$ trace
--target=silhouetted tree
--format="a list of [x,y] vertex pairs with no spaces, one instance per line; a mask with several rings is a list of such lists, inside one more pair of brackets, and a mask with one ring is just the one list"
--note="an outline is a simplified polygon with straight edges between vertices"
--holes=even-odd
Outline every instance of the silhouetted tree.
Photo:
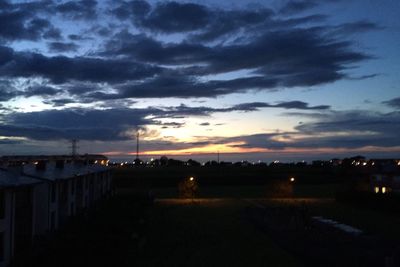
[[160,159],[160,164],[161,166],[165,166],[168,165],[168,157],[164,156],[163,155]]
[[190,166],[200,166],[202,165],[198,162],[192,159],[190,159],[187,161],[187,165]]
[[188,177],[179,182],[178,186],[179,194],[181,198],[191,198],[193,199],[196,195],[198,191],[198,187],[197,180],[193,177]]

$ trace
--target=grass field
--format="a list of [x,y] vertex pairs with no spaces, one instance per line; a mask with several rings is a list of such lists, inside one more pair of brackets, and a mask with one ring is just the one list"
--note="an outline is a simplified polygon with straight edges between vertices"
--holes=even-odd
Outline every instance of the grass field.
[[[214,186],[200,186],[197,196],[199,198],[263,198],[271,196],[270,188],[269,185],[254,185],[232,186],[225,185],[221,186],[218,185]],[[293,192],[290,196],[297,197],[329,198],[334,198],[336,190],[340,186],[337,184],[325,184],[321,185],[294,185]],[[138,187],[134,188],[131,187],[127,188],[119,188],[118,191],[123,194],[138,193],[142,192],[145,190],[151,190],[157,198],[175,198],[179,197],[178,191],[178,187],[154,187],[156,188],[148,187]]]
[[[164,184],[160,182],[163,178],[157,178],[160,186],[138,179],[131,183],[128,172],[124,170],[123,175],[119,177],[120,186],[116,188],[117,196],[104,204],[86,220],[79,218],[66,227],[52,240],[15,266],[59,266],[182,266],[302,266],[303,262],[276,244],[266,232],[259,229],[246,217],[245,208],[252,205],[271,207],[297,206],[306,204],[310,214],[326,217],[359,228],[369,235],[378,235],[391,240],[400,240],[400,214],[385,212],[338,202],[334,200],[335,193],[341,185],[337,183],[306,184],[302,183],[285,184],[290,186],[284,198],[271,194],[271,184],[236,184],[232,185],[214,184],[200,184],[198,193],[194,199],[179,199],[178,189],[173,179]],[[145,201],[149,189],[155,197],[153,206],[147,206]],[[176,175],[170,173],[166,176]]]
[[227,199],[203,199],[199,200],[163,199],[157,201],[151,211],[144,245],[131,253],[129,261],[138,266],[301,266],[290,255],[275,245],[269,237],[255,229],[253,225],[243,218],[242,210],[247,203],[239,200]]

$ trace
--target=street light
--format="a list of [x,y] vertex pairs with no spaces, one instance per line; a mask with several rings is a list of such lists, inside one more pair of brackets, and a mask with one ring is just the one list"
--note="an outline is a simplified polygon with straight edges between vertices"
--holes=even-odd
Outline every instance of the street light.
[[293,177],[292,178],[291,176],[290,181],[292,184],[295,180],[295,178]]

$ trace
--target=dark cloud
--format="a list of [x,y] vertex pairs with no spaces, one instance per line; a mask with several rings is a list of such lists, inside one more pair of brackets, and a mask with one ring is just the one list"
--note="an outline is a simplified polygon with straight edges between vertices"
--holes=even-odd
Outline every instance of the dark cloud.
[[207,25],[209,17],[208,9],[205,6],[192,3],[166,2],[159,2],[147,15],[148,9],[143,3],[140,7],[136,0],[136,8],[134,9],[139,11],[132,14],[147,14],[144,16],[137,16],[138,20],[134,18],[136,25],[147,28],[154,31],[165,32],[170,33],[191,31],[199,29]]
[[283,102],[276,104],[271,104],[263,102],[257,102],[240,104],[233,107],[232,109],[235,109],[245,111],[255,111],[260,109],[261,108],[276,108],[293,109],[314,110],[326,110],[330,108],[330,107],[331,106],[327,105],[309,106],[309,104],[301,101],[291,101],[287,102]]
[[56,12],[57,12],[68,18],[75,20],[83,19],[88,20],[95,19],[97,16],[97,1],[91,0],[82,0],[80,1],[70,1],[64,2],[60,4],[55,7]]
[[51,24],[48,20],[44,19],[34,16],[30,10],[18,10],[14,11],[0,10],[0,40],[12,41],[15,40],[35,40],[39,39],[42,35],[46,33],[50,30],[54,29]]
[[198,125],[203,126],[210,126],[210,123],[208,122],[203,122],[205,123],[201,123]]
[[[92,23],[85,34],[71,34],[67,37],[75,42],[63,41],[61,34],[49,21],[37,16],[46,12],[51,15],[60,13],[74,20],[95,18],[102,10],[95,1],[66,1],[32,6],[39,15],[28,11],[28,6],[9,7],[5,4],[4,14],[14,14],[16,18],[7,20],[11,27],[1,27],[13,34],[32,34],[22,38],[50,38],[59,40],[48,43],[49,51],[61,54],[55,57],[47,56],[38,52],[18,52],[6,47],[0,47],[0,78],[44,78],[51,83],[71,88],[76,83],[88,83],[91,88],[79,91],[67,90],[76,100],[85,103],[92,101],[134,98],[190,97],[213,97],[252,90],[263,90],[272,91],[287,87],[314,86],[337,81],[348,77],[347,70],[352,66],[370,58],[370,56],[355,50],[351,42],[342,36],[329,34],[335,31],[350,32],[374,29],[375,25],[366,21],[350,23],[335,27],[324,25],[314,26],[313,22],[322,22],[324,17],[318,14],[292,18],[280,17],[269,8],[222,9],[199,4],[175,2],[159,2],[152,5],[145,1],[122,1],[104,4],[104,7],[120,19],[129,19],[139,26],[141,33],[135,35],[114,25],[101,23],[96,21]],[[90,50],[89,55],[67,57],[62,54],[69,52],[78,52],[77,42],[84,42],[99,34],[100,28],[107,31],[106,36],[118,30],[103,47],[103,51]],[[232,80],[204,79],[204,76],[227,73],[236,71],[247,71],[247,75]],[[171,33],[180,32],[183,36],[181,41],[173,42],[159,41],[164,38],[155,39],[154,32]],[[286,5],[299,8],[301,0]],[[154,34],[152,38],[144,33]],[[232,37],[228,42],[226,36]]]
[[400,146],[400,140],[397,133],[400,129],[400,117],[398,112],[390,113],[374,113],[366,111],[346,111],[340,112],[323,113],[315,122],[309,122],[303,123],[295,128],[295,131],[266,134],[257,134],[219,139],[219,143],[242,142],[234,147],[251,148],[279,149],[290,148],[302,148],[306,149],[329,148],[359,149],[370,146],[387,147]]
[[[139,97],[185,97],[202,96],[211,97],[250,89],[271,90],[279,87],[312,86],[336,81],[348,77],[345,73],[349,65],[363,61],[371,57],[360,52],[353,51],[350,42],[337,40],[326,37],[319,28],[291,29],[268,32],[247,43],[211,47],[200,44],[190,43],[175,43],[165,44],[143,35],[132,35],[126,32],[122,32],[109,42],[101,56],[121,56],[145,62],[175,66],[182,66],[179,71],[175,70],[172,75],[167,73],[139,84],[126,84],[118,88],[124,97],[135,95]],[[207,81],[199,82],[195,77],[211,74],[230,72],[238,70],[253,70],[257,76],[241,78],[225,81]]]
[[57,28],[52,27],[50,28],[44,32],[42,37],[45,39],[59,40],[63,38],[62,37],[61,30]]
[[266,21],[275,13],[270,9],[265,8],[236,10],[230,10],[214,9],[207,6],[193,3],[182,3],[173,1],[169,2],[161,2],[152,7],[150,4],[144,1],[132,1],[130,2],[122,2],[117,8],[113,9],[112,13],[122,20],[131,19],[135,25],[150,31],[164,33],[199,32],[191,34],[190,39],[197,41],[211,41],[216,39],[229,33],[237,32],[251,25],[256,25]]
[[74,139],[78,138],[81,140],[100,140],[104,141],[126,139],[119,137],[120,132],[119,131],[120,129],[107,128],[103,127],[89,128],[80,128],[60,129],[47,127],[33,126],[4,125],[0,125],[0,135],[7,136],[23,136],[35,140],[41,140],[45,141],[65,139]]
[[84,35],[73,34],[69,34],[71,35],[68,35],[68,38],[73,41],[80,41],[88,40],[92,39]]
[[[15,88],[14,87],[10,81],[6,80],[0,80],[0,102],[4,102],[16,97],[17,96],[21,93]],[[1,49],[0,51],[0,57],[1,55]]]
[[76,44],[71,42],[50,42],[52,43],[48,43],[48,47],[51,52],[68,52],[75,51],[80,47]]
[[400,124],[395,123],[400,120],[400,113],[398,112],[387,113],[383,114],[365,111],[352,111],[350,112],[336,112],[323,114],[320,121],[313,123],[305,123],[295,128],[303,132],[315,133],[322,132],[339,132],[343,130],[352,131],[368,131],[372,133],[376,132],[377,133],[390,130],[393,131],[398,128],[400,129]]
[[311,134],[314,136],[331,134],[331,137],[318,138],[325,141],[328,145],[338,147],[345,147],[382,146],[387,147],[400,145],[400,141],[397,134],[400,129],[400,112],[384,113],[379,113],[367,111],[349,111],[347,112],[341,112],[325,113],[317,122],[304,123],[296,127],[296,130],[306,134]]
[[145,1],[139,0],[137,1],[127,1],[129,2],[123,1],[121,2],[118,7],[114,8],[111,12],[112,13],[117,17],[122,20],[130,19],[132,15],[132,19],[142,18],[147,14],[149,13],[151,9],[151,5]]
[[139,83],[128,83],[114,87],[119,91],[119,95],[114,94],[104,95],[102,96],[106,98],[149,98],[172,97],[179,97],[183,98],[196,97],[214,97],[220,95],[224,95],[237,92],[244,92],[250,89],[273,89],[277,86],[277,81],[259,76],[246,78],[241,78],[224,81],[214,80],[206,82],[200,82],[195,78],[191,76],[178,75],[174,76],[170,75],[161,76]]
[[61,99],[57,99],[45,100],[44,103],[47,104],[53,105],[55,107],[61,107],[71,103],[76,103],[76,100],[67,98],[59,98]]
[[5,139],[0,139],[0,145],[19,145],[23,143],[23,141],[21,140]]
[[[312,106],[310,108],[309,104],[301,101],[289,101],[287,102],[283,102],[276,104],[271,104],[264,102],[260,102],[244,103],[225,108],[215,108],[202,106],[198,107],[190,107],[183,104],[178,106],[170,107],[161,107],[161,108],[166,116],[208,116],[213,113],[222,112],[247,112],[258,111],[263,108],[279,108],[288,109],[311,110],[326,110],[331,107],[326,105]],[[199,124],[203,126],[211,125],[207,122],[206,124]]]
[[61,90],[48,86],[31,86],[33,87],[28,87],[24,92],[24,96],[28,97],[35,96],[53,96],[61,92],[59,91]]
[[297,13],[305,11],[317,6],[319,4],[315,1],[309,0],[290,0],[281,8],[279,12],[282,14],[288,15],[293,14],[297,14]]
[[400,109],[400,97],[396,98],[386,101],[381,102],[393,108]]
[[[272,105],[265,103],[254,103],[237,105],[232,107],[224,108],[198,107],[190,107],[183,105],[172,107],[151,107],[139,109],[119,108],[98,110],[78,108],[58,110],[46,110],[38,112],[25,112],[21,113],[15,112],[8,114],[3,117],[3,124],[1,127],[0,135],[9,136],[20,136],[33,139],[44,140],[47,138],[52,140],[74,138],[91,140],[123,140],[131,137],[122,134],[130,129],[133,129],[150,125],[179,128],[184,126],[185,122],[166,122],[159,119],[168,118],[182,118],[190,116],[208,116],[213,113],[220,112],[254,111],[260,108],[285,108],[314,109],[305,103],[295,105],[298,101],[289,102]],[[25,94],[28,95],[54,95],[59,93],[58,89],[43,86],[31,87]],[[47,103],[57,106],[61,106],[69,103],[73,103],[73,99],[61,99],[49,100]],[[210,123],[206,122],[199,125],[208,127]],[[106,132],[99,134],[96,130]],[[15,135],[10,135],[13,130]],[[107,139],[104,137],[108,134]]]
[[367,32],[375,30],[380,30],[384,28],[382,27],[377,24],[367,20],[361,20],[359,21],[347,23],[342,24],[335,27],[334,26],[333,34],[350,35],[348,34]]
[[0,77],[22,77],[29,78],[40,77],[49,79],[54,83],[64,83],[68,81],[80,81],[103,82],[113,83],[139,79],[150,77],[162,70],[158,67],[126,60],[79,57],[70,58],[65,56],[49,57],[37,53],[23,52],[15,52],[9,48],[0,46],[0,54],[4,55],[4,58],[0,59]]
[[[81,140],[116,141],[132,140],[133,136],[137,129],[144,129],[150,125],[157,125],[163,128],[171,127],[178,128],[184,126],[184,122],[163,122],[159,119],[166,118],[183,117],[197,115],[206,116],[214,112],[226,112],[237,111],[237,107],[220,109],[201,107],[189,107],[182,105],[177,107],[157,108],[152,107],[141,109],[118,109],[98,110],[80,109],[58,110],[48,110],[39,112],[21,113],[10,113],[3,116],[3,122],[0,126],[0,136],[11,136],[23,137],[35,140],[53,140],[77,138]],[[198,141],[191,143],[170,142],[166,149],[184,148],[192,146],[200,146],[210,144],[229,144],[234,147],[275,149],[279,150],[287,148],[302,148],[306,149],[327,148],[359,149],[368,146],[387,147],[400,146],[398,135],[400,128],[399,112],[385,113],[377,113],[365,111],[329,111],[313,117],[312,122],[305,122],[299,125],[292,131],[288,132],[264,133],[232,137],[198,137]],[[156,137],[151,146],[161,150],[156,144],[160,143],[167,144]],[[299,105],[307,110],[309,105]],[[209,126],[208,121],[199,125]],[[286,107],[291,108],[290,103]]]
[[5,119],[5,123],[0,126],[0,135],[7,136],[20,136],[37,140],[52,140],[76,138],[82,140],[125,140],[130,138],[123,133],[130,129],[134,129],[142,125],[152,123],[144,118],[148,111],[132,110],[121,109],[105,110],[70,109],[71,110],[50,110],[38,112],[20,113],[9,114]]
[[184,122],[161,122],[157,123],[157,122],[156,120],[154,124],[158,124],[161,125],[163,129],[170,128],[174,128],[176,129],[181,128],[186,125],[185,124]]
[[236,10],[226,11],[218,10],[212,11],[214,12],[209,11],[210,15],[208,25],[201,30],[200,33],[193,33],[189,38],[190,40],[199,42],[207,42],[216,40],[221,37],[226,37],[239,32],[250,27],[257,25],[263,25],[263,23],[271,23],[271,16],[273,15],[273,11],[269,9],[265,8],[261,8],[253,10]]

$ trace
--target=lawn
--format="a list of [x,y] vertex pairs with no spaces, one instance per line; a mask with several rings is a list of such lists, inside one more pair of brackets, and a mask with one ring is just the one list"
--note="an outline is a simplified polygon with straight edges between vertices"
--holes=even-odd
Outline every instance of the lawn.
[[268,197],[269,185],[201,186],[198,197],[193,200],[178,199],[177,187],[151,188],[156,198],[153,206],[146,206],[143,201],[147,194],[147,188],[117,188],[118,194],[111,200],[105,203],[87,219],[78,218],[41,247],[37,247],[33,254],[23,259],[16,266],[61,266],[176,266],[301,266],[301,261],[277,245],[266,232],[262,231],[246,217],[245,208],[254,204],[279,207],[291,205],[298,206],[306,203],[310,214],[323,216],[361,229],[371,235],[379,235],[391,240],[400,240],[400,218],[398,214],[374,210],[336,202],[333,198],[337,185],[333,184],[321,185],[294,185],[291,198],[276,198]]
[[[201,186],[200,184],[197,197],[202,198],[262,198],[271,196],[270,185],[244,185],[240,186],[236,185],[233,186],[229,185]],[[335,184],[323,184],[321,185],[295,185],[291,196],[296,197],[332,198],[334,198],[337,189],[339,185]],[[149,187],[143,188],[144,187],[129,188],[119,188],[118,191],[124,194],[138,193],[144,190],[151,190],[157,198],[174,198],[179,197],[178,190],[178,186],[174,187],[157,187],[153,188]]]
[[265,234],[259,231],[248,221],[243,218],[243,208],[248,204],[240,200],[226,199],[205,199],[197,200],[164,199],[157,200],[149,215],[144,244],[130,254],[129,262],[137,266],[299,266],[298,262],[284,251],[275,245],[273,241]]
[[140,197],[132,195],[118,195],[111,200],[104,204],[87,219],[77,218],[58,232],[53,238],[35,246],[31,253],[19,258],[13,265],[18,267],[77,266],[158,266],[294,266],[299,266],[298,262],[287,253],[276,245],[266,234],[257,230],[254,225],[244,218],[243,208],[249,203],[236,199],[206,199],[198,200],[166,199],[156,200],[153,206],[146,206]]
[[285,206],[289,205],[300,206],[305,202],[309,210],[310,214],[336,220],[336,221],[353,226],[362,230],[368,235],[378,235],[390,240],[400,240],[400,228],[398,227],[400,224],[400,214],[394,213],[371,209],[367,207],[356,206],[351,204],[339,202],[332,199],[314,199],[306,198],[302,199],[298,198],[299,199],[260,199],[256,201],[266,206]]

